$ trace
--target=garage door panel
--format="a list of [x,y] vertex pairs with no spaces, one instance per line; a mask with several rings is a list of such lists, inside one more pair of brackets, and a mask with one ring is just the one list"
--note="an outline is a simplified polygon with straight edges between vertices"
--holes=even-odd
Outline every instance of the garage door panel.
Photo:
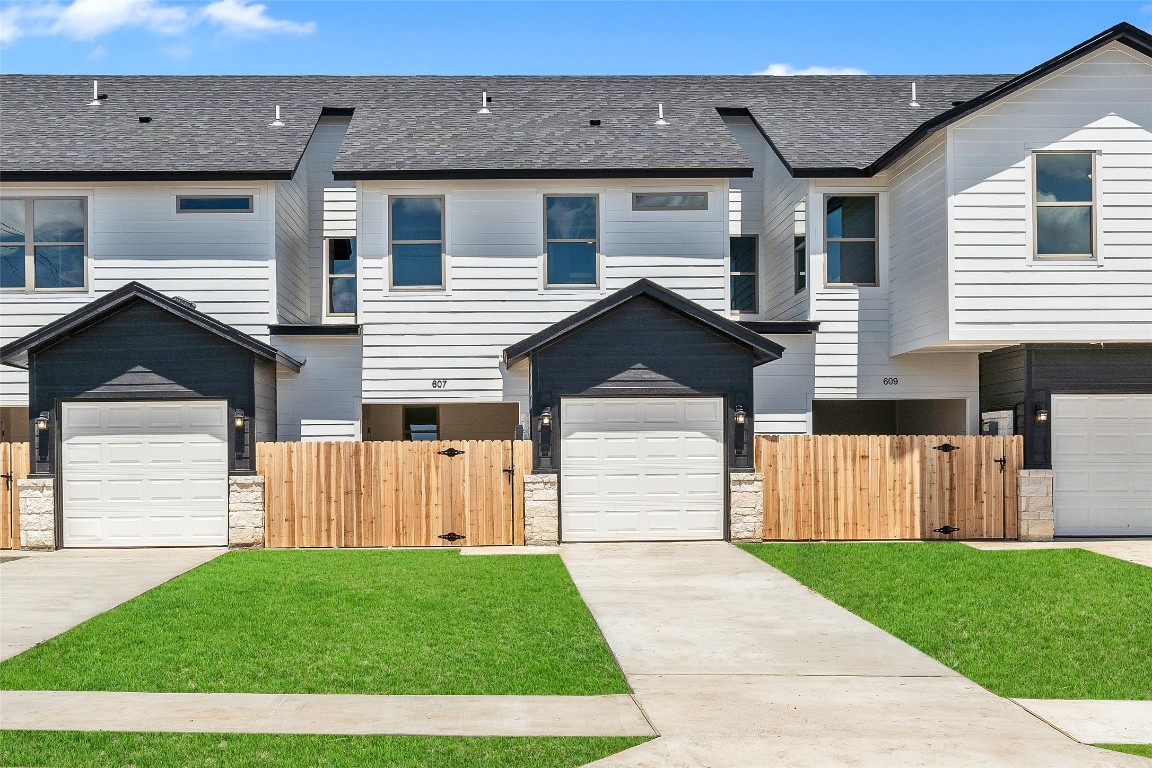
[[723,441],[723,403],[718,399],[667,398],[564,399],[561,406],[561,501],[563,538],[567,541],[713,539],[723,538],[724,485],[726,480]]
[[1152,457],[1152,396],[1122,395],[1054,395],[1052,399],[1052,460],[1054,472],[1054,502],[1056,535],[1084,536],[1152,535],[1152,472],[1149,468]]
[[227,410],[223,402],[144,401],[137,403],[65,404],[63,410],[62,486],[65,546],[223,545],[227,543]]

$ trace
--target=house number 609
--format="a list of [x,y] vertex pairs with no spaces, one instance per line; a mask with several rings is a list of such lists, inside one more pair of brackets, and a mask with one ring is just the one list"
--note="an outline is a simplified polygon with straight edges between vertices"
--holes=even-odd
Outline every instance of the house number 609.
[[447,380],[436,379],[432,381],[432,389],[441,389],[446,388]]
[[898,385],[898,377],[887,377],[883,379],[883,384],[887,386],[893,386]]

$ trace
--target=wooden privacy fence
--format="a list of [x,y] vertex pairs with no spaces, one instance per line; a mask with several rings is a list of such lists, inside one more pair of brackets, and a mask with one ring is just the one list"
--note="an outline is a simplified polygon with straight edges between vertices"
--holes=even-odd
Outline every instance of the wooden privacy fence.
[[349,547],[510,545],[523,543],[523,475],[531,472],[531,443],[527,441],[488,441],[322,442],[258,443],[257,470],[265,478],[265,545],[269,547]]
[[20,547],[18,481],[28,476],[30,469],[29,443],[0,443],[0,473],[4,485],[0,491],[0,549],[14,549]]
[[[756,470],[764,473],[765,540],[947,539],[1012,538],[1017,537],[1017,471],[1023,464],[1023,444],[1021,436],[927,436],[788,435],[756,437]],[[944,533],[945,525],[957,530]]]

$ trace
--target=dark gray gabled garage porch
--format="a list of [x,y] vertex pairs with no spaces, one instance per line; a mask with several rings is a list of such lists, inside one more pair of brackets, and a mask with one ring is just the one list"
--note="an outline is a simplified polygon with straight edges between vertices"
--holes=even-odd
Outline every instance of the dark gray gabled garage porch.
[[560,541],[727,539],[732,535],[730,514],[731,486],[753,472],[753,367],[779,359],[783,348],[736,323],[649,280],[641,280],[504,350],[506,365],[530,364],[531,422],[536,483],[554,486]]
[[0,362],[28,369],[32,446],[30,487],[39,485],[36,501],[21,505],[21,516],[50,517],[21,526],[39,547],[205,545],[256,543],[254,531],[243,535],[253,541],[237,542],[230,516],[231,487],[254,474],[255,442],[275,438],[277,365],[298,371],[302,363],[196,309],[194,305],[132,282],[0,349]]

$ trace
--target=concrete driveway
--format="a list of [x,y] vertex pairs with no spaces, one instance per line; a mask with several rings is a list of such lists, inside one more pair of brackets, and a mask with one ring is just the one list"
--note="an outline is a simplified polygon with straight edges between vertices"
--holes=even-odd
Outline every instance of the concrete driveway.
[[861,766],[908,767],[997,766],[1049,768],[1105,766],[1152,766],[1152,761],[1078,744],[1010,701],[992,694],[915,649],[820,596],[752,556],[726,543],[686,543],[682,544],[565,545],[561,555],[630,682],[636,698],[661,738],[593,764],[599,768],[736,768]]
[[53,552],[4,552],[5,559],[13,558],[0,564],[0,660],[7,659],[157,586],[226,552],[224,548],[167,548],[163,549],[70,549]]

